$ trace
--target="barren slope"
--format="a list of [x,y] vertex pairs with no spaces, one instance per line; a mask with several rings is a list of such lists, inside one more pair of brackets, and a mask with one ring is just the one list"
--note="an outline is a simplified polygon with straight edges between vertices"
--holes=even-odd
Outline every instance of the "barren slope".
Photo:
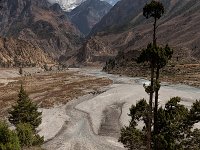
[[[91,36],[87,43],[91,48],[88,50],[86,47],[85,52],[85,56],[89,56],[85,60],[90,63],[99,60],[95,60],[96,55],[101,55],[102,51],[106,53],[105,48],[109,56],[110,48],[116,53],[120,50],[125,52],[131,50],[140,49],[146,46],[150,42],[152,41],[152,30],[153,28],[152,19],[147,20],[143,17],[142,13],[142,9],[145,4],[147,0],[139,1],[141,0],[136,0],[133,2],[130,0],[122,0],[115,5],[111,10],[93,29],[91,33]],[[181,49],[186,49],[188,54],[184,58],[191,57],[198,59],[199,58],[200,36],[200,32],[198,28],[200,27],[200,2],[197,0],[171,0],[169,1],[163,1],[164,6],[165,4],[166,11],[163,17],[158,22],[159,26],[157,35],[158,43],[162,45],[163,44],[167,43],[178,51]],[[96,46],[94,47],[90,44],[93,39],[99,39],[95,41],[96,45],[103,45],[105,46],[94,55],[90,55],[92,51],[96,51]],[[101,62],[105,63],[108,57],[104,57]]]
[[0,29],[0,35],[4,37],[12,37],[18,39],[23,40],[41,49],[49,54],[52,58],[59,60],[61,57],[63,61],[64,60],[72,55],[80,45],[81,41],[80,40],[80,33],[73,25],[66,16],[58,4],[51,5],[47,0],[10,0],[6,1],[3,1],[3,8],[0,12],[1,16]]

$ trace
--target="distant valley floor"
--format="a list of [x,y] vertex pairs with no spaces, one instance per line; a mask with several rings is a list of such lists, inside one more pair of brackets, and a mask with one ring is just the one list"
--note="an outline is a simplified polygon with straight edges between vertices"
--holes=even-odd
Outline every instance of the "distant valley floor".
[[98,78],[85,75],[81,75],[77,72],[68,70],[58,71],[52,71],[46,72],[40,68],[24,68],[23,71],[25,75],[20,76],[18,69],[0,69],[0,103],[1,107],[0,112],[0,118],[4,117],[7,113],[7,111],[12,105],[16,103],[18,97],[17,96],[21,83],[24,85],[25,89],[29,95],[31,99],[35,101],[40,107],[45,108],[50,108],[56,105],[66,104],[69,101],[78,97],[85,95],[89,93],[94,93],[98,92],[99,88],[103,86],[106,86],[112,83],[111,80],[104,78]]

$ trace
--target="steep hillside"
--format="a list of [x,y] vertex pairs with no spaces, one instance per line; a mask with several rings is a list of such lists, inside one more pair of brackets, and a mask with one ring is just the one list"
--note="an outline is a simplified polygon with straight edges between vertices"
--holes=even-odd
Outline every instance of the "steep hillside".
[[[153,27],[152,23],[152,19],[146,20],[142,14],[142,10],[147,0],[136,0],[132,3],[131,0],[122,0],[115,5],[110,11],[93,29],[91,33],[91,37],[88,41],[89,44],[92,38],[98,38],[100,42],[100,45],[104,44],[109,49],[111,49],[117,53],[119,50],[127,52],[126,51],[138,49],[139,50],[144,47],[150,42],[152,41],[152,31]],[[197,0],[171,0],[167,1],[163,0],[163,4],[165,5],[166,11],[163,17],[159,21],[158,33],[157,38],[160,45],[167,43],[178,51],[181,49],[186,49],[188,56],[186,54],[185,58],[189,56],[195,59],[198,59],[200,55],[200,31],[197,29],[200,25],[200,2]],[[86,55],[90,60],[94,60],[90,56]],[[107,59],[105,58],[101,63],[105,63]],[[98,45],[98,42],[95,44]]]
[[55,63],[48,55],[43,52],[43,50],[38,47],[36,47],[33,45],[22,40],[19,40],[11,38],[0,38],[0,66],[3,67],[10,67],[29,66],[43,66],[43,64],[50,64]]
[[69,13],[69,15],[72,21],[77,27],[84,35],[87,35],[93,27],[94,25],[100,21],[102,17],[108,13],[112,6],[108,3],[103,1],[97,0],[87,0],[80,5],[74,9]]
[[78,53],[76,57],[77,57],[77,62],[82,65],[101,65],[101,63],[105,61],[105,59],[107,60],[112,58],[116,55],[116,51],[115,51],[108,46],[97,37],[95,37],[89,40],[85,43],[83,45],[81,49],[79,49]]
[[51,5],[47,0],[8,0],[3,2],[3,8],[0,12],[1,16],[0,29],[0,35],[4,37],[10,37],[18,39],[25,41],[46,52],[53,58],[58,60],[61,56],[66,58],[72,56],[76,50],[80,45],[80,33],[73,25],[66,16],[58,4]]
[[97,32],[101,31],[110,30],[113,28],[121,27],[122,26],[126,24],[131,21],[131,19],[135,18],[141,11],[143,7],[147,1],[148,0],[135,0],[133,3],[133,0],[121,0],[112,8],[108,14],[104,16],[102,20],[97,24],[96,24],[94,28],[92,29],[91,34],[95,34]]

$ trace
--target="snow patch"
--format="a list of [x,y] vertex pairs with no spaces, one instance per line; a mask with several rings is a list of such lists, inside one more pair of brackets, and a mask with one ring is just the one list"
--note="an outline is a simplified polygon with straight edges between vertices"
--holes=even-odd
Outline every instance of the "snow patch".
[[[87,0],[48,0],[50,3],[55,4],[53,3],[58,3],[61,7],[62,9],[66,11],[70,11],[77,7],[78,6],[85,1]],[[116,4],[118,0],[102,0],[105,1],[111,4],[112,5]]]

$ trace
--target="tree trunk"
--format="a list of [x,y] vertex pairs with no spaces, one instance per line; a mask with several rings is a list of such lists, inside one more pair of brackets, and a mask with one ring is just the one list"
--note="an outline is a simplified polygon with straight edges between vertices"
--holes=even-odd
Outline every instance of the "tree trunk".
[[147,134],[147,150],[151,150],[151,146],[152,138],[151,134],[152,118],[153,102],[153,97],[154,89],[153,91],[154,81],[154,71],[155,67],[153,66],[155,66],[153,61],[152,60],[151,69],[151,82],[150,89],[151,87],[149,102],[149,108],[148,119]]
[[[158,96],[159,89],[160,88],[156,87],[155,94],[155,99],[154,114],[154,135],[157,135],[158,133],[158,121],[157,117],[158,113],[158,98],[159,94]],[[156,74],[156,84],[159,83],[159,71],[160,71],[159,67],[157,67]],[[158,150],[157,140],[155,138],[154,145],[155,148],[153,149]]]
[[[153,98],[154,88],[153,90],[154,84],[154,71],[155,67],[154,60],[152,60],[151,63],[151,84],[150,86],[151,88],[149,102],[149,108],[148,119],[147,134],[147,150],[151,150],[152,135],[151,134],[151,128],[153,116],[152,117],[153,103]],[[155,17],[154,24],[154,28],[153,32],[154,30],[153,37],[153,45],[155,49],[156,45],[156,26],[157,20]]]
[[153,33],[154,31],[153,36],[153,46],[156,47],[157,45],[156,39],[157,41],[156,36],[156,29],[157,19],[155,17],[154,20],[155,18],[154,23],[154,28]]

